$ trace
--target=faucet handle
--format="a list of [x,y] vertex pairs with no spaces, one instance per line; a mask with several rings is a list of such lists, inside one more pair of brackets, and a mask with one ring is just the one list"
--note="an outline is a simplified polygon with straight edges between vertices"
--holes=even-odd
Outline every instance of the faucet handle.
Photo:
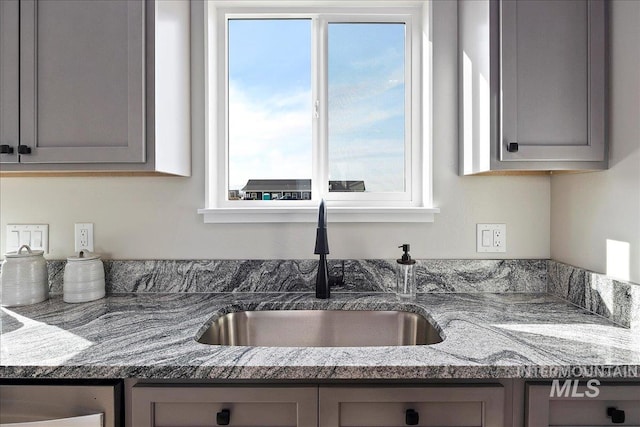
[[[346,283],[344,282],[345,270],[345,261],[341,260],[339,264],[333,262],[329,272],[329,282],[330,286],[342,286]],[[339,274],[335,274],[339,267]],[[333,272],[334,274],[331,274]]]

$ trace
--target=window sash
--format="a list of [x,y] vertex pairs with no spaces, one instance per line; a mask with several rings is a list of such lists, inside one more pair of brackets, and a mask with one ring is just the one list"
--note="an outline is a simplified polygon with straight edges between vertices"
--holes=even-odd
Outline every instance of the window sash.
[[[420,41],[420,26],[421,12],[418,8],[400,7],[379,9],[373,8],[340,8],[314,9],[312,14],[305,8],[283,8],[219,7],[216,11],[215,39],[211,41],[216,45],[216,73],[219,78],[214,82],[217,90],[215,119],[218,123],[214,128],[217,142],[217,161],[208,166],[215,164],[217,170],[209,174],[208,186],[214,186],[215,190],[207,194],[215,194],[215,207],[238,208],[276,207],[280,208],[316,206],[320,198],[331,201],[331,206],[342,207],[423,207],[423,173],[428,172],[428,165],[422,165],[422,131],[420,123],[422,118],[421,74],[422,70],[422,46],[414,41]],[[312,197],[310,201],[294,200],[241,200],[228,200],[229,187],[228,88],[228,24],[229,19],[312,19],[311,71],[312,99],[319,101],[319,118],[312,118],[313,145],[312,178]],[[405,191],[392,193],[376,192],[351,193],[329,192],[328,123],[328,24],[342,22],[365,23],[403,23],[405,27],[405,108],[404,169]],[[310,106],[310,116],[314,107]]]
[[[321,56],[319,86],[320,103],[321,109],[319,124],[321,128],[321,136],[318,162],[321,166],[322,176],[320,182],[320,189],[325,200],[332,201],[370,202],[411,201],[413,184],[412,175],[412,160],[413,151],[412,114],[413,110],[412,99],[412,16],[404,14],[386,15],[355,15],[341,14],[339,15],[324,15],[320,17],[320,50]],[[401,23],[405,25],[404,68],[404,110],[405,114],[404,127],[404,177],[405,183],[403,192],[375,192],[351,193],[329,192],[328,186],[329,182],[328,127],[328,76],[328,27],[330,23]]]

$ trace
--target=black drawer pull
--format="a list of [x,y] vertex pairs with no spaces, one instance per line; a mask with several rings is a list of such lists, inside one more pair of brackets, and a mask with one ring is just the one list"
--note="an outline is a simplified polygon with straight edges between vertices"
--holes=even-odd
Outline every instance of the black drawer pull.
[[614,407],[608,407],[607,410],[607,416],[611,418],[612,423],[619,424],[624,423],[625,421],[625,412]]
[[24,145],[19,145],[18,149],[18,153],[23,155],[27,154],[31,154],[32,150],[31,151],[31,147]]
[[419,413],[417,412],[413,409],[407,409],[406,412],[405,417],[405,421],[406,425],[418,425],[419,423]]
[[6,144],[2,144],[1,146],[0,144],[0,154],[11,154],[14,152],[14,148],[11,146]]
[[230,410],[228,409],[223,409],[223,410],[217,413],[216,416],[216,421],[218,425],[229,425],[230,421]]
[[507,145],[507,151],[513,153],[518,152],[519,148],[519,147],[518,143],[514,142],[509,142]]

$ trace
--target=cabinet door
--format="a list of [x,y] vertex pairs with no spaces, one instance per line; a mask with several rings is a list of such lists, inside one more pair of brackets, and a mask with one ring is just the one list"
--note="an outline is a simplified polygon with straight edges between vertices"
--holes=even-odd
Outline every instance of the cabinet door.
[[95,384],[89,385],[73,383],[65,384],[0,384],[0,427],[6,426],[53,427],[77,427],[86,426],[121,427],[122,385],[116,381],[101,381],[108,384]]
[[[501,161],[605,161],[605,4],[603,0],[519,0],[501,2],[502,129],[500,155]],[[517,143],[517,148],[509,149],[510,143]]]
[[0,163],[16,163],[18,158],[17,151],[19,140],[19,92],[18,88],[19,76],[19,7],[18,0],[1,0],[0,5],[0,143],[6,153],[0,153]]
[[222,425],[237,426],[275,426],[285,427],[299,426],[309,427],[317,425],[317,387],[252,387],[230,386],[179,386],[137,385],[132,388],[132,424],[137,427],[176,427],[187,426],[192,427]]
[[456,387],[458,386],[442,386],[389,388],[390,387],[320,387],[319,427],[387,426],[386,427],[411,425],[426,426],[485,426],[498,427],[503,425],[504,411],[504,392],[501,385]]
[[20,130],[21,144],[31,148],[31,153],[19,156],[22,163],[68,163],[145,162],[144,95],[144,2],[140,0],[119,1],[101,0],[84,1],[64,0],[51,1],[21,0],[20,5]]
[[[640,384],[598,385],[594,383],[587,386],[587,381],[569,380],[563,380],[553,384],[527,384],[526,423],[527,427],[568,426],[640,426]],[[624,422],[608,415],[608,408],[614,408],[618,411],[624,411]],[[622,416],[618,412],[617,417]]]

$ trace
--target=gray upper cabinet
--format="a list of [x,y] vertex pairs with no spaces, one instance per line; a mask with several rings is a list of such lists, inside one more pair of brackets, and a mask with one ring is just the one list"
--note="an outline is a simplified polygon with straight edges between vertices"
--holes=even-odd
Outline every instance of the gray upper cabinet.
[[[189,64],[189,2],[146,2],[142,0],[119,1],[103,0],[80,2],[73,0],[20,0],[3,6],[2,81],[3,140],[15,140],[15,123],[19,123],[19,139],[14,150],[19,156],[2,158],[2,171],[132,171],[161,172],[180,175],[190,175]],[[176,73],[173,80],[166,79],[156,67],[166,63],[174,63],[170,70]],[[19,61],[15,61],[15,30],[19,27]],[[19,120],[15,118],[16,86],[18,90]],[[166,39],[165,31],[172,31],[173,40]],[[171,115],[173,122],[157,120]],[[13,75],[19,62],[19,78]],[[5,95],[5,85],[14,91]],[[158,80],[169,86],[155,86]],[[157,43],[161,40],[168,43],[162,47]],[[171,30],[165,24],[176,24]],[[159,101],[166,101],[169,106],[162,105]],[[10,28],[4,29],[6,20]]]
[[19,7],[18,0],[0,1],[0,149],[0,162],[13,163],[18,162],[19,126],[19,90],[18,86],[19,76]]
[[144,125],[144,3],[137,1],[100,1],[80,2],[73,0],[42,1],[22,0],[20,6],[20,84],[21,144],[32,147],[32,154],[21,157],[23,163],[145,162]]
[[529,0],[507,1],[484,0],[480,1],[459,1],[459,63],[460,171],[461,175],[507,171],[547,171],[593,169],[606,169],[608,160],[605,130],[606,48],[606,5],[604,0]]

